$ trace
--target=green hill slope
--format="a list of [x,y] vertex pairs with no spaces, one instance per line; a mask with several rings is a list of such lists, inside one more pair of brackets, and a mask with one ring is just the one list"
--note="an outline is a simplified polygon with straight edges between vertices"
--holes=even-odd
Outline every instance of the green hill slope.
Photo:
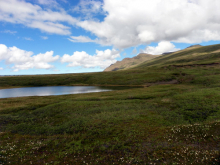
[[183,65],[200,64],[204,64],[219,63],[220,61],[220,46],[219,44],[217,45],[206,46],[198,47],[193,47],[189,48],[179,51],[169,54],[158,57],[158,58],[147,61],[135,67],[136,68],[141,68],[151,66],[160,66],[179,65]]

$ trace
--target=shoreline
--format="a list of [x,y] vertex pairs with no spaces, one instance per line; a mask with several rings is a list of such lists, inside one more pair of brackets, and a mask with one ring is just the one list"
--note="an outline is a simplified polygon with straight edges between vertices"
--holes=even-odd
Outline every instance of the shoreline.
[[42,86],[15,86],[1,87],[0,85],[0,90],[2,89],[6,89],[19,88],[34,87],[47,87],[62,86],[93,86],[108,87],[144,87],[147,85],[96,85],[98,84],[92,85],[75,84],[73,85],[56,85]]

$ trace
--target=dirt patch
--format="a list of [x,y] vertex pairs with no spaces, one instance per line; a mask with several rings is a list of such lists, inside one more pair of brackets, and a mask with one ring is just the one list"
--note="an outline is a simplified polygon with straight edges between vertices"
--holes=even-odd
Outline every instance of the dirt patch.
[[211,53],[219,53],[220,52],[220,48],[219,50],[217,50]]

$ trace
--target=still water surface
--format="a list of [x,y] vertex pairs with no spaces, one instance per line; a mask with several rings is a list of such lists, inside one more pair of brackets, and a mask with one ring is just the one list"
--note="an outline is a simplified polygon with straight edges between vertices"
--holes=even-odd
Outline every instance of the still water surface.
[[0,98],[20,97],[31,96],[42,96],[59,95],[74,94],[85,93],[100,92],[107,91],[111,91],[111,89],[103,88],[95,86],[52,86],[50,87],[31,87],[19,88],[5,89],[1,89],[0,92]]

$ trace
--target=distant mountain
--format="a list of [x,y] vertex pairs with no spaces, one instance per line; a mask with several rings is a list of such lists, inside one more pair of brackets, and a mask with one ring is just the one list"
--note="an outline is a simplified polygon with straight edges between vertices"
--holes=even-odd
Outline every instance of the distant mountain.
[[186,48],[186,49],[191,48],[197,48],[202,46],[199,44],[195,44],[197,45],[192,45]]
[[[168,62],[169,61],[163,60],[172,56],[175,56],[175,54],[182,53],[190,51],[192,51],[192,53],[195,49],[195,53],[198,48],[200,48],[204,47],[198,44],[196,45],[192,45],[184,49],[174,52],[166,52],[161,55],[154,55],[143,53],[140,54],[132,58],[126,58],[121,61],[117,61],[116,63],[111,65],[104,70],[105,71],[114,71],[127,69],[140,66],[147,64],[147,65],[152,64],[156,65],[158,64],[159,66],[160,63],[165,61]],[[178,57],[180,61],[181,61],[181,57]],[[170,61],[175,60],[171,58]],[[216,51],[219,52],[220,50]],[[188,55],[191,56],[191,54]],[[158,57],[160,58],[155,58]],[[161,58],[161,62],[160,60]]]
[[114,71],[118,70],[127,69],[135,66],[141,64],[139,63],[145,62],[147,61],[155,58],[160,56],[162,55],[153,55],[144,53],[140,53],[140,54],[132,58],[125,58],[121,61],[117,61],[116,63],[111,65],[104,70],[105,71]]

